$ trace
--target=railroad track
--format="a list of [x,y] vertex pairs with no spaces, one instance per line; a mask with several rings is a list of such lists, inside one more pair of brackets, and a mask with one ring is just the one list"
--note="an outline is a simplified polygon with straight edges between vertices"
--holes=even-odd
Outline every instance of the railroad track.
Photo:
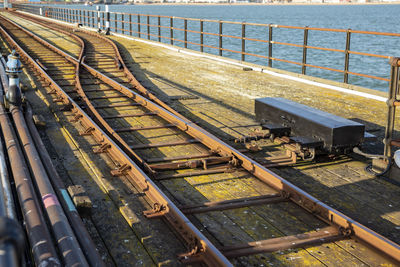
[[[81,134],[93,137],[97,144],[93,152],[106,154],[116,162],[114,169],[110,170],[112,175],[128,177],[147,197],[152,209],[144,212],[148,218],[164,218],[183,239],[187,245],[188,251],[179,256],[184,263],[204,262],[209,265],[232,265],[228,258],[239,258],[234,264],[244,264],[263,260],[256,257],[251,260],[242,257],[257,254],[318,245],[324,243],[335,244],[341,240],[348,240],[357,250],[350,253],[355,258],[362,257],[360,251],[370,251],[374,256],[374,262],[365,262],[373,266],[377,262],[394,264],[400,261],[399,246],[324,204],[242,154],[189,121],[158,105],[84,63],[85,42],[72,32],[68,33],[81,43],[82,48],[79,58],[74,58],[61,51],[35,35],[3,17],[0,20],[2,26],[0,30],[3,37],[12,46],[19,51],[25,63],[30,65],[52,89],[51,93],[54,97],[54,101],[61,103],[64,110],[74,113],[74,121],[85,129]],[[233,243],[239,233],[230,233],[226,239],[226,234],[206,228],[202,228],[204,235],[198,228],[205,223],[200,214],[213,213],[210,217],[216,220],[227,211],[248,207],[257,213],[255,206],[279,207],[283,202],[288,211],[282,210],[280,216],[286,216],[286,221],[290,221],[292,217],[305,217],[316,222],[308,224],[306,233],[301,232],[285,236],[284,231],[279,232],[279,237],[263,238],[267,235],[261,231],[254,233],[249,240],[242,238]],[[171,201],[160,188],[174,194],[163,181],[180,180],[208,174],[211,179],[252,179],[259,187],[258,194],[242,192],[241,197],[201,203],[197,203],[188,194],[187,198],[175,197]],[[319,225],[313,230],[311,225]]]
[[80,31],[75,27],[67,26],[47,21],[45,22],[33,19],[31,16],[17,12],[13,12],[11,13],[25,19],[30,20],[43,26],[51,28],[66,33],[83,45],[81,52],[81,56],[84,55],[84,62],[107,76],[130,89],[151,100],[175,115],[183,119],[186,119],[159,99],[139,83],[131,72],[127,67],[117,46],[112,40],[94,32],[86,31]]

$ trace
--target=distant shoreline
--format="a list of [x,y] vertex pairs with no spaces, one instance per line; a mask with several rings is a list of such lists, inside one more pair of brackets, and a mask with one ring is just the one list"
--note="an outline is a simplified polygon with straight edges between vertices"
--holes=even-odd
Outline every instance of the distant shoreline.
[[[330,6],[363,5],[400,5],[400,0],[399,1],[377,2],[368,2],[364,3],[354,2],[330,3],[305,2],[303,3],[276,3],[278,2],[272,3],[206,3],[208,2],[200,3],[136,3],[132,4],[128,3],[121,4],[115,3],[110,5],[136,5],[140,6],[155,5],[160,5],[173,6],[175,5],[182,6],[180,5],[197,6],[205,5],[210,6],[293,6],[309,6],[307,5],[316,6],[318,5],[323,6]],[[82,5],[85,3],[61,2],[15,2],[13,3],[33,4],[37,4],[56,5],[60,4],[73,5]],[[93,3],[93,5],[99,5],[99,3]],[[101,5],[105,5],[102,2]]]
[[281,6],[281,5],[285,6],[296,5],[296,6],[301,5],[307,6],[308,5],[313,5],[330,6],[341,5],[339,6],[346,5],[399,5],[400,1],[397,1],[393,2],[374,2],[360,3],[356,2],[336,3],[306,3],[308,2],[300,3],[146,3],[124,4],[117,4],[120,5],[174,5],[191,5],[195,6],[206,5],[213,5],[217,6],[221,5],[231,6],[229,5],[236,6],[242,6],[246,5],[251,6]]

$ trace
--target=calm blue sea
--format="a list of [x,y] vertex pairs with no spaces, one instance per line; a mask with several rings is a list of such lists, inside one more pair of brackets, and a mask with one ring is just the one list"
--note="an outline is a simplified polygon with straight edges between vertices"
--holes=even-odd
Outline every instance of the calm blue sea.
[[[110,11],[183,17],[192,18],[222,20],[296,26],[303,26],[387,32],[400,33],[400,26],[398,22],[398,15],[400,11],[400,5],[284,5],[280,6],[254,5],[117,5],[110,5]],[[400,56],[400,37],[373,36],[361,34],[352,34],[350,50],[392,56]],[[349,71],[388,78],[390,69],[387,59],[381,59],[356,55],[350,55],[350,62]],[[346,33],[337,33],[314,31],[310,31],[307,45],[339,49],[345,49],[346,41]],[[344,54],[340,53],[317,50],[308,50],[307,63],[337,69],[344,69]],[[303,31],[299,30],[273,28],[273,40],[283,42],[303,44]],[[273,44],[273,57],[302,62],[302,48],[290,47]],[[387,92],[388,82],[349,75],[349,83]],[[343,74],[324,70],[308,68],[306,74],[338,81],[343,81]],[[246,30],[246,36],[266,40],[268,36],[268,29],[264,27],[248,26]],[[257,54],[268,55],[268,44],[246,41],[246,51]],[[222,34],[241,36],[241,25],[224,25]],[[300,66],[274,61],[272,66],[299,73],[302,71]],[[229,39],[223,39],[223,48],[235,50],[240,50],[241,40]],[[204,23],[204,31],[218,33],[218,23]],[[247,56],[246,61],[263,65],[267,65],[267,60],[254,57]],[[204,38],[206,45],[218,45],[218,37],[213,36]],[[199,30],[199,22],[192,22],[188,21],[188,29]],[[199,43],[199,34],[189,33],[189,40]],[[241,56],[224,50],[223,55],[237,59]],[[95,9],[95,7],[67,5],[70,8]],[[174,38],[183,39],[183,33],[179,31],[174,31]],[[178,20],[174,21],[174,27],[183,27],[183,21]],[[216,54],[219,52],[214,49],[205,48],[205,52]],[[163,29],[161,34],[169,36],[169,29]],[[195,50],[199,50],[198,46],[189,44],[188,47]],[[162,24],[168,25],[169,20],[163,19]],[[150,33],[157,34],[157,29],[153,28]],[[157,24],[156,18],[150,24]],[[176,41],[176,45],[183,46],[183,44]],[[100,10],[105,10],[103,5]],[[143,32],[147,27],[142,27]],[[156,41],[156,36],[151,38]]]

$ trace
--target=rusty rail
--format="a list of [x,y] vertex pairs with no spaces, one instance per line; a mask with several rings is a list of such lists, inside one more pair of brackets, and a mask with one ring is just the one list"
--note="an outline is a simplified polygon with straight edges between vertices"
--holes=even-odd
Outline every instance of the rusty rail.
[[[336,238],[339,232],[342,238],[349,236],[361,240],[397,261],[400,261],[400,246],[394,243],[326,205],[287,181],[257,163],[226,144],[201,128],[190,122],[177,116],[97,71],[84,63],[79,66],[80,59],[75,59],[44,41],[40,38],[30,33],[33,38],[60,55],[64,55],[69,62],[77,64],[77,68],[82,67],[98,79],[126,96],[136,103],[146,107],[150,111],[169,123],[173,124],[179,129],[192,137],[196,141],[209,148],[216,155],[220,157],[231,157],[233,165],[249,172],[266,184],[277,190],[282,197],[293,202],[335,228],[338,231],[333,231],[329,237]],[[66,108],[75,114],[75,119],[86,129],[85,134],[93,137],[100,146],[99,153],[107,153],[121,166],[111,173],[116,176],[126,175],[142,189],[153,205],[154,209],[145,213],[150,217],[162,217],[168,220],[190,245],[191,253],[187,255],[186,262],[195,262],[201,260],[210,265],[226,265],[230,264],[223,255],[221,251],[217,249],[192,225],[178,208],[164,195],[156,185],[117,145],[71,98],[67,93],[52,80],[47,73],[20,48],[14,40],[7,38],[9,42],[19,49],[35,68],[48,83],[51,88],[58,94],[58,102],[63,103]],[[315,238],[311,237],[303,242],[307,244],[319,242],[327,237]],[[271,247],[267,247],[249,251],[251,253],[265,251]],[[279,243],[283,246],[287,246],[285,238]],[[263,245],[271,242],[263,240]],[[3,30],[2,35],[8,35]]]
[[[24,59],[29,61],[48,83],[51,88],[57,91],[60,101],[72,111],[79,122],[85,129],[92,129],[88,132],[100,145],[109,144],[107,151],[112,158],[122,166],[127,166],[124,172],[132,181],[136,183],[139,187],[147,196],[153,204],[154,207],[162,207],[162,215],[175,229],[187,243],[190,251],[194,251],[199,258],[210,266],[231,266],[230,262],[226,259],[218,249],[201,233],[157,186],[117,145],[108,135],[103,132],[99,126],[70,98],[66,92],[61,89],[47,74],[11,37],[1,26],[0,30],[7,40],[20,52]],[[56,53],[65,55],[70,62],[74,62],[77,67],[79,66],[79,60],[75,59],[49,44],[45,45],[53,49]],[[19,29],[38,41],[45,43],[45,41],[34,35],[19,27]],[[10,21],[7,21],[17,27],[18,26]],[[96,72],[96,75],[101,76],[103,75]]]

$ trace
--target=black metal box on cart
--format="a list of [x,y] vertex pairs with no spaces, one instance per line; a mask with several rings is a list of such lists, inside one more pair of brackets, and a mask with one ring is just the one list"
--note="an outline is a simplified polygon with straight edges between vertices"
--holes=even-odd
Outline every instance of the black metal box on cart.
[[268,97],[255,100],[255,108],[256,120],[264,124],[278,125],[291,128],[291,136],[306,138],[315,141],[322,141],[323,145],[322,149],[326,152],[331,153],[341,153],[361,144],[364,139],[365,125],[313,108],[282,98],[276,98]]

